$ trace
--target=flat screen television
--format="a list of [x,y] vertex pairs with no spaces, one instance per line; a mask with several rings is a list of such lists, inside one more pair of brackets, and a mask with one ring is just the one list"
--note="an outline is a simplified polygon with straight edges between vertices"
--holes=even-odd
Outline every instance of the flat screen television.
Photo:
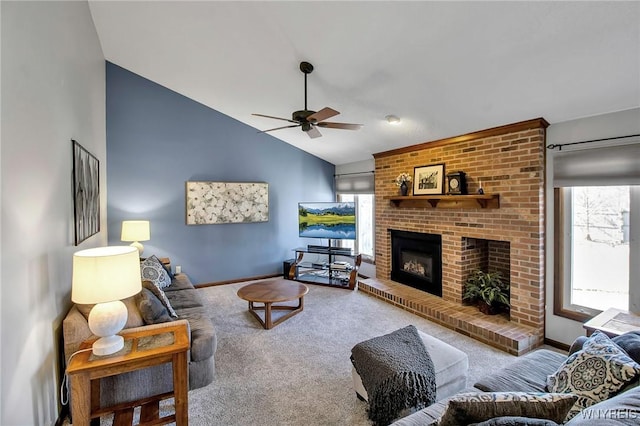
[[345,240],[356,240],[356,207],[354,202],[303,202],[298,204],[299,232],[299,237]]

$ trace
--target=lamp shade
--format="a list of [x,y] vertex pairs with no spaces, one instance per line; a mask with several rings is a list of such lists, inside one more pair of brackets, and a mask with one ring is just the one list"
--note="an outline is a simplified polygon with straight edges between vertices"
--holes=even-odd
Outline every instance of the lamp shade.
[[122,221],[121,241],[133,242],[140,241],[146,241],[150,240],[150,226],[149,221],[145,220],[132,220],[128,221]]
[[72,291],[71,297],[73,302],[83,304],[94,304],[121,300],[141,292],[141,276],[138,250],[134,247],[128,246],[111,246],[84,250],[74,253],[73,260]]

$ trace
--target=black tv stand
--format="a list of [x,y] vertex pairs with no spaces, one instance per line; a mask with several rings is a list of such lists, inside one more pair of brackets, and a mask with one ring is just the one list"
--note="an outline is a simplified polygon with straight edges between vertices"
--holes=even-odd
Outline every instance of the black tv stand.
[[[305,248],[297,248],[293,250],[296,252],[296,259],[289,267],[289,271],[284,272],[290,279],[312,284],[318,284],[344,288],[353,290],[356,287],[358,271],[361,263],[361,254],[353,253],[350,248],[319,246],[310,245]],[[314,254],[312,261],[303,261],[304,254]],[[340,256],[348,261],[340,261],[336,260],[336,256]],[[320,260],[317,255],[318,255],[322,255]]]
[[319,253],[339,255],[344,255],[348,256],[352,254],[351,248],[335,247],[330,246],[312,245],[307,245],[307,251],[311,253]]
[[307,248],[307,250],[311,251],[328,252],[331,248],[331,246],[315,245],[308,245]]

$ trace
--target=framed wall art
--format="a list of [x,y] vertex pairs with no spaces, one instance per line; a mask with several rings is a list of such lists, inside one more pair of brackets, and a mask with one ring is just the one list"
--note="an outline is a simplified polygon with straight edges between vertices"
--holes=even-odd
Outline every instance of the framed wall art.
[[186,225],[267,222],[269,218],[268,183],[252,183],[193,181],[186,183]]
[[443,162],[442,164],[438,164],[415,167],[414,170],[414,182],[413,195],[439,195],[444,193],[444,184],[445,176],[444,172],[445,166]]
[[74,243],[76,246],[88,238],[100,231],[100,204],[99,171],[99,160],[88,151],[81,146],[77,141],[72,140],[73,166],[73,190],[74,212]]

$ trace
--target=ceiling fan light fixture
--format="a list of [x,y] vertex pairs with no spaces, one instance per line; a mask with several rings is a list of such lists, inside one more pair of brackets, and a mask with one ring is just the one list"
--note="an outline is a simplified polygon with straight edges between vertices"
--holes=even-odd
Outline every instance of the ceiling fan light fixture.
[[300,62],[300,69],[304,75],[304,109],[292,112],[292,119],[278,117],[262,114],[251,114],[255,116],[286,121],[293,124],[285,126],[282,126],[266,130],[258,131],[258,133],[264,133],[276,130],[295,127],[299,127],[311,138],[321,137],[322,135],[316,126],[335,129],[352,130],[358,130],[363,126],[359,124],[331,122],[323,121],[340,114],[339,112],[326,106],[318,111],[309,110],[307,106],[307,75],[313,71],[313,65],[307,62]]
[[401,120],[398,116],[392,115],[387,115],[385,118],[388,123],[392,125],[399,125],[401,121]]

